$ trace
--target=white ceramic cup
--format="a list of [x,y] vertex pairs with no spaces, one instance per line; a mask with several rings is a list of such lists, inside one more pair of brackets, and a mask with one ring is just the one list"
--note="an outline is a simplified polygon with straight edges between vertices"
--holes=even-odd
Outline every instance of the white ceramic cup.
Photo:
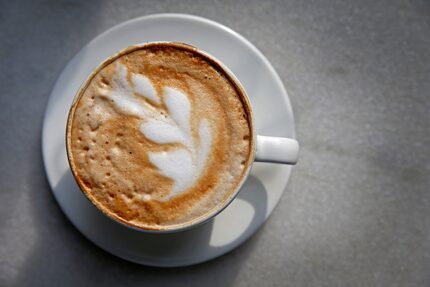
[[[71,160],[72,156],[70,147],[71,143],[71,139],[69,127],[75,110],[77,101],[91,79],[105,66],[117,58],[131,51],[136,50],[146,45],[167,44],[176,46],[196,52],[206,57],[214,64],[220,67],[243,94],[248,108],[248,117],[250,122],[252,137],[252,153],[250,156],[250,163],[245,171],[241,181],[235,191],[231,193],[228,199],[215,209],[209,212],[204,216],[192,221],[177,228],[161,229],[147,229],[139,228],[118,220],[103,212],[106,215],[114,221],[133,229],[140,231],[152,233],[168,233],[181,231],[189,229],[208,221],[214,217],[227,207],[235,198],[249,175],[252,166],[252,162],[267,162],[281,164],[288,164],[292,165],[296,164],[298,159],[299,145],[295,139],[288,138],[257,135],[254,126],[254,117],[252,109],[252,105],[246,92],[240,82],[232,72],[220,61],[206,52],[199,49],[188,44],[172,42],[151,42],[139,45],[131,46],[119,52],[107,59],[96,68],[79,90],[71,107],[67,123],[66,136],[67,155],[73,176],[76,176],[75,167]],[[90,200],[94,205],[98,208],[96,204]]]

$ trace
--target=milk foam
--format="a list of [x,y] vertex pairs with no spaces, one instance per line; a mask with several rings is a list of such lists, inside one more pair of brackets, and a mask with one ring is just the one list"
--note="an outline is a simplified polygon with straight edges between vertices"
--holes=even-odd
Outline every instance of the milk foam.
[[202,119],[199,130],[200,142],[200,146],[191,146],[190,149],[181,149],[171,152],[153,153],[149,152],[149,157],[151,162],[158,167],[162,174],[174,180],[174,185],[169,198],[177,195],[182,191],[190,187],[199,177],[203,171],[209,152],[211,144],[211,136],[208,123],[206,119]]
[[[157,93],[150,80],[142,74],[131,74],[132,86],[127,79],[128,71],[124,65],[117,63],[115,75],[112,80],[112,89],[100,88],[100,94],[112,101],[116,109],[123,113],[137,117],[142,120],[139,129],[147,139],[159,144],[180,143],[183,147],[163,152],[149,152],[148,156],[152,164],[156,166],[161,174],[169,178],[174,182],[170,194],[160,200],[167,200],[178,195],[193,185],[199,178],[203,171],[211,148],[212,140],[209,122],[204,118],[199,122],[198,137],[198,143],[193,140],[191,129],[191,104],[188,96],[178,90],[168,87],[163,88],[161,98]],[[139,95],[156,104],[163,102],[167,108],[167,113],[163,112],[160,108],[150,103],[138,100]]]
[[102,88],[99,90],[101,95],[106,97],[113,101],[114,104],[117,109],[124,113],[142,118],[149,117],[154,113],[147,107],[142,106],[138,100],[133,96],[134,92],[132,88],[129,84],[127,78],[127,68],[121,64],[116,65],[116,75],[112,81],[112,89]]
[[142,75],[138,74],[132,74],[131,78],[135,88],[135,92],[136,92],[150,100],[158,104],[160,103],[160,99],[157,94],[156,91],[148,78]]

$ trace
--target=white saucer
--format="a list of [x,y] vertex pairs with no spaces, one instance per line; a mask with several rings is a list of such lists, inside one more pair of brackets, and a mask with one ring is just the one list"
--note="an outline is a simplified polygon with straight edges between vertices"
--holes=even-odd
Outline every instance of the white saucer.
[[180,14],[157,14],[134,19],[111,28],[94,39],[77,54],[68,64],[59,77],[52,92],[47,106],[42,133],[42,144],[43,158],[48,179],[53,193],[61,208],[76,228],[90,240],[103,249],[121,258],[145,265],[169,267],[191,265],[212,259],[234,249],[256,232],[269,216],[278,202],[286,187],[292,166],[255,163],[251,174],[237,198],[221,213],[213,220],[192,230],[165,235],[148,234],[133,230],[108,219],[86,199],[77,186],[71,174],[66,157],[65,142],[65,130],[68,111],[76,92],[81,84],[95,67],[107,57],[130,45],[150,41],[180,41],[196,46],[212,54],[228,66],[238,78],[248,93],[254,108],[257,134],[264,135],[294,137],[294,118],[287,93],[279,77],[267,59],[249,42],[239,34],[220,24],[200,17]]

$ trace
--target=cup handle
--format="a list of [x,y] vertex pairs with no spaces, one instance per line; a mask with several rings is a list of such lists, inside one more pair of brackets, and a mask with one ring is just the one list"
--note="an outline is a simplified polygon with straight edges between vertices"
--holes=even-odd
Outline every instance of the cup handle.
[[262,136],[258,135],[257,138],[256,151],[255,162],[267,162],[289,164],[293,165],[297,163],[298,158],[299,146],[298,142],[294,139],[279,137]]

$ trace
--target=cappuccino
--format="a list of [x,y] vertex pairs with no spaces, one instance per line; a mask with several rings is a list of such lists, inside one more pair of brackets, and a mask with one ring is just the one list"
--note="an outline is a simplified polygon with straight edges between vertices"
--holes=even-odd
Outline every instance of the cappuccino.
[[96,69],[80,90],[70,111],[67,129],[67,146],[69,162],[76,180],[84,193],[101,211],[116,220],[137,228],[149,230],[169,230],[185,227],[210,217],[226,204],[234,195],[249,169],[253,159],[253,132],[250,105],[243,90],[219,63],[193,47],[178,43],[153,43],[130,47],[109,59]]

